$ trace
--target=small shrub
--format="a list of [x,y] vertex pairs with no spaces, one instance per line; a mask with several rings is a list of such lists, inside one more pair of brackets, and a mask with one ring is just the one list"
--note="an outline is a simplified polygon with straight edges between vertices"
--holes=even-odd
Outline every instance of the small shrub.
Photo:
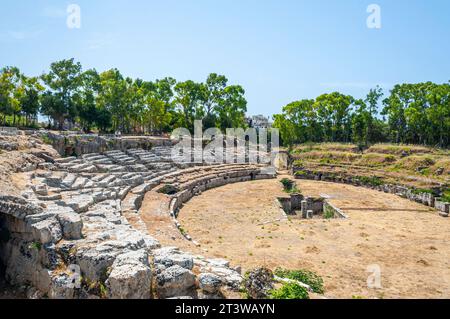
[[334,213],[330,208],[326,208],[323,213],[323,217],[326,219],[333,219],[334,217]]
[[272,299],[309,299],[309,295],[306,289],[303,287],[295,283],[287,283],[282,286],[282,287],[278,289],[272,290],[269,293],[269,297]]
[[188,233],[186,231],[183,227],[179,227],[179,229],[180,233],[184,236]]
[[281,268],[277,268],[274,273],[278,277],[290,279],[299,281],[306,284],[310,286],[312,290],[316,293],[322,294],[324,293],[323,284],[323,279],[318,275],[312,271],[299,269],[300,270],[286,270]]
[[382,179],[376,176],[366,177],[368,176],[358,176],[356,179],[362,183],[362,184],[367,185],[375,186],[379,186],[383,185],[383,183]]
[[450,202],[450,188],[448,188],[445,190],[444,191],[442,195],[442,198],[444,202]]
[[290,193],[298,193],[299,191],[296,186],[294,181],[291,180],[287,178],[284,178],[280,181],[282,184],[285,192]]
[[299,170],[295,172],[294,175],[297,176],[307,176],[307,172],[306,172],[302,170]]
[[287,178],[283,178],[281,181],[281,183],[283,186],[285,190],[287,190],[292,189],[292,188],[294,184],[295,183],[291,180]]
[[173,195],[179,192],[179,189],[176,187],[172,185],[168,184],[166,184],[158,190],[158,193],[160,193],[168,195]]
[[435,194],[435,191],[430,189],[426,189],[416,188],[418,189],[414,189],[413,188],[412,193],[417,195],[419,194],[426,193],[431,194]]
[[42,245],[40,242],[32,242],[31,244],[30,242],[29,249],[35,249],[39,251],[40,249],[41,251]]

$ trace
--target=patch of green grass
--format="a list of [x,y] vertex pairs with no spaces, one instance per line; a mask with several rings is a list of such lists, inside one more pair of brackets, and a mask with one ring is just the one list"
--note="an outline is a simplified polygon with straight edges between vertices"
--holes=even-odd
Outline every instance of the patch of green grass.
[[418,194],[426,193],[430,194],[434,194],[436,192],[430,189],[427,189],[417,188],[412,190],[412,193],[417,195]]
[[382,179],[376,176],[366,177],[368,176],[359,176],[355,178],[360,182],[365,185],[378,186],[384,185]]
[[288,270],[280,268],[277,268],[274,272],[275,275],[282,278],[285,278],[299,281],[306,284],[310,286],[312,290],[316,293],[323,294],[324,292],[323,283],[323,279],[318,275],[312,271],[299,269],[300,270]]
[[284,192],[292,194],[293,193],[300,193],[300,191],[297,187],[294,181],[291,180],[287,178],[284,178],[280,181],[283,186]]
[[446,191],[445,189],[442,195],[442,197],[441,197],[444,202],[450,202],[450,189],[446,189]]
[[41,250],[42,246],[43,245],[39,242],[32,242],[31,244],[30,242],[29,249],[35,249],[39,251]]
[[184,236],[188,233],[186,231],[183,227],[179,227],[179,229],[180,233]]
[[52,141],[49,137],[48,135],[43,135],[41,138],[43,142],[44,143],[50,145],[52,145]]
[[272,299],[309,299],[309,295],[306,289],[303,287],[295,283],[286,283],[280,288],[269,291],[269,298]]
[[308,173],[302,170],[299,170],[295,172],[294,175],[297,176],[307,176],[308,174]]
[[324,209],[323,216],[325,219],[333,219],[335,216],[334,211],[328,207],[327,207]]
[[292,189],[292,188],[294,185],[294,181],[291,180],[287,178],[284,178],[280,181],[283,186],[284,190],[288,190]]

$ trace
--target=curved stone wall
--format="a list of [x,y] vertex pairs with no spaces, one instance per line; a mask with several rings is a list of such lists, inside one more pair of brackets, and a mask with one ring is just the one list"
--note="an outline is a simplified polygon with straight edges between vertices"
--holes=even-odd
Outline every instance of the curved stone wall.
[[422,192],[419,190],[402,185],[389,184],[385,184],[378,180],[374,180],[370,178],[365,178],[357,176],[349,176],[341,174],[337,175],[332,173],[324,172],[317,172],[293,167],[292,172],[296,179],[303,179],[338,183],[342,183],[369,188],[383,192],[393,194],[430,207],[436,208],[442,217],[448,217],[449,213],[450,203],[442,201],[441,199],[428,192]]
[[[236,269],[231,268],[227,261],[195,256],[172,247],[163,247],[142,227],[133,227],[127,216],[133,215],[138,218],[140,205],[146,192],[159,191],[168,184],[177,190],[167,208],[167,214],[175,213],[179,206],[199,192],[228,183],[276,176],[257,165],[221,165],[180,168],[170,161],[171,147],[155,146],[150,150],[138,149],[116,150],[65,158],[49,158],[46,164],[29,175],[29,185],[21,197],[1,196],[0,201],[0,213],[2,224],[2,233],[9,233],[1,242],[1,258],[6,267],[6,277],[12,284],[30,285],[29,294],[38,297],[61,298],[166,298],[186,296],[207,298],[220,296],[224,290],[238,290],[242,277]],[[194,273],[194,266],[199,270]]]

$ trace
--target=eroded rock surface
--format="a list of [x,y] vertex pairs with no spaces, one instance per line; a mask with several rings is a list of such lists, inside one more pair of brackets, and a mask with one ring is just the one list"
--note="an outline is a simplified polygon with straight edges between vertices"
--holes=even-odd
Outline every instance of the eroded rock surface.
[[[241,275],[224,260],[208,260],[201,256],[194,256],[175,247],[162,247],[143,227],[139,227],[139,211],[144,195],[151,191],[159,191],[167,184],[177,190],[168,195],[172,200],[164,213],[173,217],[176,224],[177,209],[193,196],[207,189],[235,182],[275,177],[274,172],[264,171],[261,165],[234,164],[205,166],[177,165],[171,161],[171,146],[156,146],[148,150],[140,149],[108,150],[98,153],[62,158],[51,152],[35,151],[34,158],[37,164],[25,165],[25,185],[20,194],[0,195],[0,230],[2,237],[0,244],[0,257],[6,267],[5,275],[8,281],[14,284],[31,284],[29,295],[56,298],[174,298],[186,296],[207,298],[221,296],[221,289],[238,290],[242,279]],[[13,150],[17,148],[13,145],[7,147]],[[86,150],[80,146],[80,153]]]

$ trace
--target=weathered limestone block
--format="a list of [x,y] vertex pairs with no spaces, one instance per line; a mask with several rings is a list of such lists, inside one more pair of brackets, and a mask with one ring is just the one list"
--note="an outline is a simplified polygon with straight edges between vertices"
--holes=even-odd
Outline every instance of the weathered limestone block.
[[428,193],[421,193],[422,203],[428,206],[433,207],[434,207],[435,203],[435,198],[432,194]]
[[143,235],[145,243],[146,248],[150,251],[157,249],[158,249],[162,246],[161,245],[158,240],[153,237],[149,235]]
[[210,294],[214,294],[218,292],[222,284],[222,281],[220,277],[214,274],[210,273],[203,273],[198,276],[199,288]]
[[92,282],[96,282],[107,279],[104,276],[107,272],[109,267],[111,267],[116,257],[120,252],[111,248],[107,246],[101,245],[93,247],[81,247],[77,250],[76,255],[76,259],[77,263],[80,267],[83,278],[85,278]]
[[82,233],[83,223],[80,216],[74,212],[64,212],[57,215],[57,219],[58,219],[62,227],[63,237],[66,239],[71,240],[82,239]]
[[147,299],[151,297],[152,272],[148,260],[148,253],[144,250],[138,250],[119,255],[114,262],[112,266],[112,270],[106,282],[106,286],[108,289],[108,297],[115,299]]
[[154,260],[155,264],[159,264],[163,265],[168,268],[174,265],[177,265],[186,269],[192,270],[194,263],[193,256],[189,254],[183,253],[177,250],[175,250],[171,247],[167,248],[163,248],[153,251],[154,256]]
[[49,217],[39,221],[30,224],[33,236],[36,240],[42,244],[55,243],[59,242],[62,238],[62,230],[59,221],[54,217]]
[[1,141],[0,142],[0,150],[4,150],[9,151],[18,150],[19,146],[19,144],[15,142]]
[[57,276],[53,277],[52,276],[50,289],[48,294],[49,298],[54,299],[73,299],[75,295],[75,287],[73,281],[72,283],[73,278],[72,278],[67,274],[63,273]]
[[5,277],[12,285],[21,285],[25,283],[31,284],[45,294],[48,292],[51,284],[51,271],[43,267],[41,263],[41,255],[40,250],[43,250],[39,246],[34,245],[30,242],[15,238],[4,245],[4,251],[1,252],[2,256],[2,259],[6,261]]
[[437,198],[435,202],[435,208],[441,212],[448,214],[449,214],[450,210],[450,203],[445,202],[443,201],[439,198]]
[[53,195],[43,196],[37,196],[38,199],[42,201],[55,201],[60,200],[62,199],[62,195],[60,194],[51,194]]
[[215,259],[207,259],[206,262],[207,264],[208,262],[209,266],[216,267],[222,267],[226,268],[230,266],[230,262],[229,261],[224,259],[217,258]]
[[168,298],[172,297],[179,296],[191,295],[193,290],[195,287],[195,275],[189,270],[181,267],[177,265],[174,265],[164,270],[156,276],[157,288],[157,293],[160,298]]
[[38,185],[34,186],[34,190],[37,195],[47,196],[48,194],[48,189],[47,185],[43,184]]
[[212,266],[214,267],[206,267],[206,271],[214,274],[220,277],[223,283],[231,288],[235,290],[238,290],[241,284],[243,279],[241,275],[236,271],[227,267],[216,267]]
[[26,216],[43,213],[43,208],[34,204],[30,203],[23,198],[12,196],[0,195],[0,211],[5,214],[10,215],[14,217],[20,219],[24,219]]
[[94,200],[92,196],[88,195],[81,195],[77,196],[74,196],[68,199],[58,201],[55,203],[61,206],[66,206],[72,208],[75,212],[79,213],[86,212],[90,206],[94,204]]

